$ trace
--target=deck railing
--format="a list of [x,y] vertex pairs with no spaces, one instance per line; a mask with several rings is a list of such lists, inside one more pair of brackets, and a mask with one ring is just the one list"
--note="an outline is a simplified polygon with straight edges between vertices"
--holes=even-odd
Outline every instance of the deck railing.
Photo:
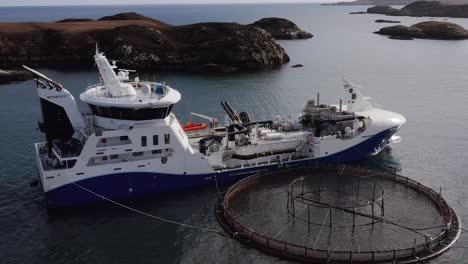
[[[96,83],[98,84],[91,85],[86,88],[86,94],[92,96],[101,98],[112,99],[118,99],[127,97],[129,96],[113,96],[105,92],[103,93],[102,94],[101,90],[106,90],[106,87],[104,83]],[[163,85],[164,93],[165,94],[169,93],[169,88],[167,85],[155,82],[141,81],[137,83],[135,82],[124,82],[124,84],[129,84],[131,85],[137,90],[141,89],[141,84],[145,83],[150,85],[151,86],[158,84],[159,84]]]

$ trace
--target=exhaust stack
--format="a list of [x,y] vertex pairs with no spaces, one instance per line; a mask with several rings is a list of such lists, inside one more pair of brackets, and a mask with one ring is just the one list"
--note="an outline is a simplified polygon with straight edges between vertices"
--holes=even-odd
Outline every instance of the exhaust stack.
[[80,139],[84,133],[86,126],[83,117],[79,111],[76,101],[69,91],[63,88],[61,84],[51,79],[39,72],[26,66],[22,66],[34,75],[41,106],[43,122],[40,126],[41,131],[46,134],[47,143],[50,145],[53,140],[69,141],[73,138]]

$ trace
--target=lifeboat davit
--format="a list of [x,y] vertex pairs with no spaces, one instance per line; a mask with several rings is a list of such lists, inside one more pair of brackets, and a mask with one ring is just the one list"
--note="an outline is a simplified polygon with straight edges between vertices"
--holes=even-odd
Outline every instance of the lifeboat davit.
[[186,132],[190,132],[194,131],[203,130],[207,128],[208,128],[208,124],[202,123],[194,123],[191,121],[190,121],[186,124],[188,125],[183,126],[183,130]]

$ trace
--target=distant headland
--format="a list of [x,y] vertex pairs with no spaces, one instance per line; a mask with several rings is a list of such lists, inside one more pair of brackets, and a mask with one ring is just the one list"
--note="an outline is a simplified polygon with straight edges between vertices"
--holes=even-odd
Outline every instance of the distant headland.
[[[353,1],[343,1],[332,3],[325,3],[321,5],[330,6],[342,6],[363,5],[385,5],[389,6],[406,5],[418,1],[416,0],[357,0]],[[461,5],[468,4],[468,0],[442,0],[441,3],[448,5]]]
[[414,0],[357,0],[353,1],[344,1],[332,3],[325,3],[320,5],[327,6],[345,6],[366,5],[406,5],[410,3],[416,1]]
[[400,9],[398,9],[388,6],[375,6],[367,9],[367,13],[374,14],[381,14],[393,16],[408,16],[421,17],[425,16],[432,17],[443,17],[464,18],[468,18],[468,4],[460,5],[452,5],[444,4],[438,1],[417,1],[407,5]]
[[353,12],[349,14],[380,14],[392,16],[401,16],[424,17],[443,17],[464,18],[468,18],[468,4],[457,5],[449,4],[445,4],[439,1],[415,1],[408,4],[400,9],[395,8],[389,5],[378,5],[368,8],[366,12],[363,11],[359,12]]

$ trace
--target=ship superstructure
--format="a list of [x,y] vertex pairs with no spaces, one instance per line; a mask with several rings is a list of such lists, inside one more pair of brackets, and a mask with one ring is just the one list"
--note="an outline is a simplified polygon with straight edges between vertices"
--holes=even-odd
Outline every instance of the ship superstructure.
[[347,162],[363,159],[376,154],[390,143],[391,138],[405,122],[405,118],[398,114],[372,107],[359,91],[357,86],[346,80],[344,84],[346,99],[338,105],[319,104],[319,99],[308,101],[302,113],[295,119],[276,116],[271,120],[255,121],[245,112],[237,113],[227,101],[221,103],[229,122],[224,126],[216,126],[215,120],[208,126],[203,126],[203,130],[185,131],[172,111],[173,106],[181,100],[180,93],[164,83],[141,81],[137,78],[130,79],[131,70],[117,69],[115,62],[109,63],[105,55],[97,50],[94,57],[102,82],[88,87],[80,96],[81,101],[89,105],[90,112],[80,112],[73,96],[60,84],[32,69],[25,67],[35,75],[43,117],[38,127],[45,133],[46,141],[35,144],[38,171],[49,206],[62,206],[80,204],[96,201],[97,197],[82,190],[79,185],[109,198],[116,199],[147,194],[180,190],[210,184],[229,184],[254,173],[287,166],[304,166],[309,164]]

